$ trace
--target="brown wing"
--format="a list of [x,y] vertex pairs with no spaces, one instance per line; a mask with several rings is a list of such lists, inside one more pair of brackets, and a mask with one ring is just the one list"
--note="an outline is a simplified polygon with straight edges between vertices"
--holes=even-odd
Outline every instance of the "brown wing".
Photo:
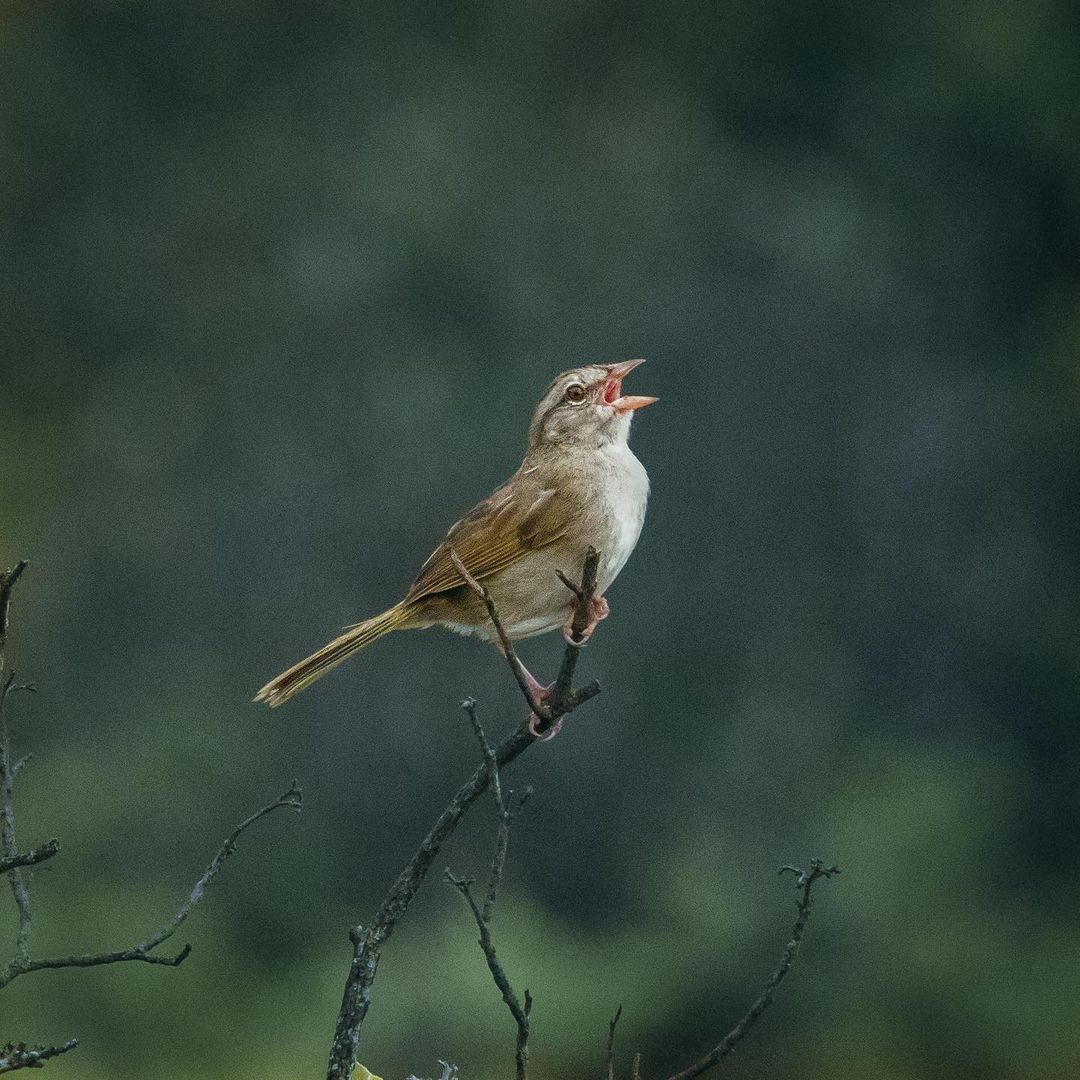
[[570,502],[555,489],[522,484],[518,478],[476,506],[452,527],[443,541],[426,562],[404,598],[408,602],[466,584],[453,564],[449,553],[452,547],[470,574],[478,580],[493,575],[530,552],[554,542],[564,535],[572,524]]

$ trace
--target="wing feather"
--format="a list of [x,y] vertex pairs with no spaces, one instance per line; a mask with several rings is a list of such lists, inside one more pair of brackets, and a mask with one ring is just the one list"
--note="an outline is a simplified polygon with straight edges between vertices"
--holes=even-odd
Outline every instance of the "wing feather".
[[472,577],[481,580],[497,573],[528,553],[561,539],[572,525],[570,502],[554,488],[540,489],[538,485],[525,485],[518,483],[503,488],[479,504],[451,527],[443,541],[427,560],[406,595],[406,603],[459,587],[465,583],[453,564],[449,553],[452,546]]

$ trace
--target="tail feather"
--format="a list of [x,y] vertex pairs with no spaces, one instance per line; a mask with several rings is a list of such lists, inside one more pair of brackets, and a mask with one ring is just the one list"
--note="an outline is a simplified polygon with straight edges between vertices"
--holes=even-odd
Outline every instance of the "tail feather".
[[398,604],[384,612],[354,626],[310,656],[298,662],[272,680],[258,691],[254,701],[265,701],[271,706],[280,705],[340,664],[351,655],[385,634],[410,624],[410,616],[404,604]]

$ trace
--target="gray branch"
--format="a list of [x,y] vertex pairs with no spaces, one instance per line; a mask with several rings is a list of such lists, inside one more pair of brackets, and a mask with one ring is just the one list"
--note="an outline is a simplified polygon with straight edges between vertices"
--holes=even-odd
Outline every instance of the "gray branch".
[[[4,706],[14,686],[14,673],[4,676],[5,650],[12,590],[28,564],[22,560],[13,568],[0,573],[0,748],[0,874],[9,877],[17,911],[17,926],[14,957],[0,972],[0,990],[21,975],[34,971],[63,968],[82,968],[129,961],[176,967],[191,953],[190,944],[171,957],[158,955],[154,950],[175,934],[204,896],[206,890],[236,847],[240,834],[264,816],[283,806],[300,812],[303,796],[295,781],[287,792],[240,823],[228,836],[184,902],[163,928],[139,943],[122,950],[48,958],[33,958],[31,951],[31,926],[30,869],[58,853],[60,844],[55,838],[36,848],[20,853],[16,843],[13,791],[15,775],[29,759],[29,755],[12,764]],[[26,1068],[42,1068],[45,1061],[76,1048],[76,1039],[57,1047],[31,1047],[23,1043],[0,1046],[0,1073]]]
[[25,852],[0,858],[0,874],[4,874],[16,868],[32,866],[42,862],[56,855],[60,849],[59,841],[54,838],[37,848],[31,849]]
[[607,1045],[607,1080],[616,1080],[615,1065],[615,1037],[617,1026],[622,1014],[622,1006],[621,1003],[609,1023],[609,1027]]
[[571,689],[585,628],[588,624],[595,591],[600,555],[594,548],[589,548],[584,562],[581,585],[576,585],[561,571],[556,572],[558,577],[575,594],[576,602],[571,627],[572,641],[565,650],[559,672],[552,687],[552,696],[545,702],[538,702],[533,696],[524,672],[524,668],[502,623],[495,604],[487,589],[471,575],[452,546],[449,553],[454,566],[468,585],[484,603],[514,677],[532,712],[542,721],[537,731],[541,736],[562,717],[601,691],[595,681],[578,690]]
[[526,1080],[530,1018],[532,999],[529,991],[525,989],[523,1001],[517,997],[498,957],[490,932],[490,925],[506,860],[510,826],[513,814],[502,790],[496,759],[477,717],[475,702],[468,698],[463,704],[480,745],[491,779],[491,786],[498,813],[498,825],[486,896],[482,907],[478,905],[473,895],[470,880],[456,876],[448,869],[444,871],[446,880],[462,894],[472,912],[480,933],[479,943],[495,983],[516,1024],[517,1030],[515,1059],[517,1080]]
[[226,859],[235,852],[238,838],[248,828],[261,818],[279,808],[288,808],[298,812],[302,809],[302,792],[294,781],[290,789],[240,823],[228,836],[180,908],[162,928],[141,942],[122,950],[48,958],[16,957],[0,975],[0,989],[19,976],[34,971],[64,968],[91,967],[124,962],[136,962],[175,967],[182,963],[191,952],[191,946],[186,944],[180,952],[170,956],[163,956],[153,952],[174,934],[204,897],[206,889],[217,875]]
[[[20,854],[17,847],[13,803],[13,793],[15,773],[11,760],[9,736],[4,708],[14,682],[14,673],[8,674],[0,687],[0,854],[8,862],[15,861],[7,873],[17,911],[17,925],[14,963],[23,963],[29,959],[32,914],[31,910],[27,864],[18,862]],[[15,585],[29,564],[22,559],[13,567],[0,574],[0,679],[4,674],[11,596]]]
[[[349,1080],[355,1065],[361,1030],[370,1005],[372,988],[384,946],[412,902],[445,841],[451,836],[464,814],[489,785],[493,774],[510,764],[538,740],[525,722],[492,750],[497,769],[492,770],[486,760],[457,791],[388,892],[369,927],[358,924],[351,929],[352,958],[335,1027],[326,1076],[328,1080]],[[562,697],[554,696],[540,709],[536,708],[512,645],[500,621],[498,612],[486,590],[466,574],[462,575],[484,601],[515,678],[531,710],[543,720],[542,731],[601,691],[596,682],[577,690],[567,690]],[[583,610],[585,622],[595,589],[595,568],[588,574],[589,565],[598,562],[598,555],[590,549],[575,615]],[[560,672],[569,671],[565,681],[568,687],[580,648],[568,643]]]
[[59,1056],[76,1048],[78,1044],[78,1040],[72,1039],[59,1046],[47,1047],[42,1046],[32,1047],[22,1043],[15,1044],[9,1043],[0,1047],[0,1074],[12,1072],[28,1068],[33,1069],[42,1068],[45,1061]]
[[770,977],[763,991],[738,1022],[710,1052],[696,1062],[668,1078],[668,1080],[691,1080],[709,1071],[741,1041],[772,1002],[778,987],[788,973],[797,956],[810,914],[812,901],[811,895],[812,887],[819,878],[830,878],[840,872],[837,866],[826,867],[821,860],[814,859],[808,872],[792,866],[782,867],[780,873],[790,872],[796,875],[797,885],[802,891],[797,907],[798,913],[791,937],[784,949],[779,965]]

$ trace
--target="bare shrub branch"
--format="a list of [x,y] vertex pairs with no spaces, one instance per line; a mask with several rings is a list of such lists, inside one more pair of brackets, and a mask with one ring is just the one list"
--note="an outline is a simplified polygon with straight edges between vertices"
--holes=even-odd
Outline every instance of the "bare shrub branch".
[[[447,868],[444,873],[446,880],[462,894],[472,912],[480,933],[479,943],[495,983],[516,1024],[517,1032],[515,1052],[516,1080],[526,1080],[530,1016],[532,1000],[529,990],[525,990],[523,1000],[518,998],[498,958],[490,931],[490,925],[505,864],[513,812],[503,794],[496,760],[477,717],[475,702],[469,698],[463,704],[478,740],[491,777],[491,785],[498,814],[498,826],[486,895],[482,908],[477,903],[472,892],[472,881],[455,875]],[[519,804],[519,808],[528,796],[528,791]]]
[[609,1023],[607,1047],[607,1080],[616,1080],[615,1065],[615,1039],[616,1029],[622,1013],[622,1007],[621,1003]]
[[559,672],[553,685],[551,697],[545,702],[538,702],[533,696],[521,662],[510,638],[503,626],[495,604],[486,588],[471,575],[454,549],[450,548],[450,557],[455,567],[469,586],[484,603],[499,638],[501,648],[522,693],[531,710],[542,722],[537,731],[541,735],[551,728],[560,718],[600,692],[599,684],[595,681],[576,691],[571,688],[585,629],[588,624],[594,597],[600,556],[596,549],[590,547],[584,561],[581,585],[575,585],[562,570],[555,573],[575,595],[576,603],[571,625],[571,637],[575,640],[565,649]]
[[34,971],[63,968],[90,967],[123,962],[139,962],[175,967],[182,963],[191,952],[190,944],[185,945],[180,952],[170,956],[162,956],[153,952],[177,931],[203,897],[208,886],[217,875],[226,859],[235,852],[237,839],[248,828],[261,818],[279,808],[288,808],[298,812],[302,809],[302,792],[294,781],[290,789],[240,823],[225,840],[181,907],[161,929],[141,942],[122,950],[37,959],[29,957],[21,963],[12,962],[0,975],[0,990],[16,977]]
[[55,838],[38,847],[12,856],[0,857],[0,874],[4,874],[16,868],[32,866],[42,862],[56,855],[60,849],[59,841]]
[[[302,809],[302,794],[295,780],[289,790],[239,824],[228,836],[180,908],[160,930],[134,945],[117,951],[44,958],[33,958],[31,950],[32,908],[30,890],[32,867],[56,855],[61,847],[55,838],[27,852],[17,850],[14,807],[14,778],[31,755],[11,763],[10,740],[4,708],[11,691],[17,688],[11,671],[0,687],[0,873],[9,878],[17,911],[17,932],[13,959],[0,972],[0,990],[18,977],[34,971],[64,968],[83,968],[130,961],[174,967],[182,963],[192,951],[189,944],[172,956],[160,956],[155,950],[174,935],[200,901],[227,858],[234,852],[240,835],[262,817],[279,808]],[[26,1068],[42,1068],[45,1061],[76,1048],[76,1039],[51,1047],[11,1044],[0,1048],[0,1073]],[[22,560],[12,569],[0,573],[0,676],[3,672],[12,589],[28,564]]]
[[[517,683],[531,711],[542,719],[537,735],[530,731],[527,720],[493,749],[494,771],[486,759],[455,793],[385,897],[369,926],[355,925],[350,932],[352,958],[337,1020],[327,1068],[327,1080],[350,1080],[357,1053],[361,1029],[370,1006],[372,986],[376,976],[382,950],[411,903],[445,841],[452,835],[463,815],[488,786],[494,776],[526,751],[552,724],[601,691],[596,682],[574,691],[570,686],[580,647],[568,643],[559,676],[566,688],[541,705],[533,700],[520,663],[489,594],[467,571],[462,576],[483,599]],[[595,589],[596,566],[600,557],[591,548],[585,564],[574,622],[578,624],[578,612],[583,611],[581,626],[585,626]],[[465,569],[453,551],[459,573]]]
[[797,955],[810,914],[812,901],[811,889],[819,878],[830,878],[840,872],[837,866],[826,867],[821,860],[814,859],[808,872],[789,865],[782,867],[780,873],[791,872],[796,875],[797,885],[802,891],[798,904],[798,913],[790,939],[784,949],[779,965],[770,977],[763,991],[737,1023],[712,1050],[699,1060],[681,1071],[671,1076],[667,1080],[691,1080],[709,1071],[741,1041],[772,1002],[778,987],[788,973]]
[[[10,742],[4,708],[14,682],[13,671],[4,680],[0,689],[0,849],[5,860],[17,860],[20,854],[17,848],[13,804],[14,771],[10,755]],[[8,877],[17,911],[18,920],[14,963],[26,962],[29,958],[30,937],[32,917],[29,892],[29,875],[27,866],[16,861],[15,868],[9,869]],[[12,591],[28,565],[27,560],[20,560],[16,565],[0,574],[0,679],[4,675],[9,614]]]
[[41,1046],[33,1047],[23,1043],[14,1044],[10,1043],[0,1047],[0,1074],[12,1072],[27,1068],[35,1069],[42,1068],[45,1061],[59,1056],[76,1048],[78,1044],[78,1040],[72,1039],[59,1046],[47,1047]]

